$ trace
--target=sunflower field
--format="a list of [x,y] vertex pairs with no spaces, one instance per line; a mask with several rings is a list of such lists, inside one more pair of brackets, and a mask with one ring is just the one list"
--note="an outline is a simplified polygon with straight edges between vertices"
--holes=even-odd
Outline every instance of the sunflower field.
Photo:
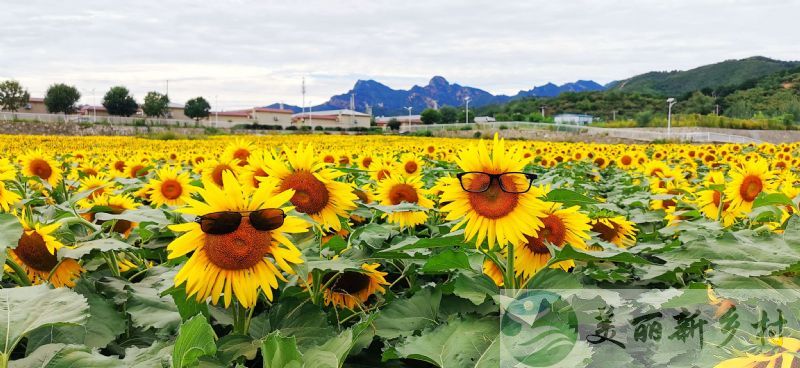
[[[703,353],[680,347],[672,337],[655,355],[611,354],[605,345],[585,345],[560,366],[579,367],[639,366],[758,367],[800,367],[800,313],[800,217],[800,144],[703,145],[683,144],[618,145],[489,139],[481,140],[375,136],[281,135],[164,141],[121,137],[0,136],[0,256],[4,265],[0,293],[0,367],[498,367],[502,364],[502,315],[509,290],[646,290],[650,300],[699,303],[713,309]],[[760,314],[758,307],[781,298],[795,300],[783,307],[780,334],[740,334],[722,344],[710,344],[714,331],[726,331],[725,317],[738,307],[738,314]],[[577,349],[546,345],[550,357],[559,349]],[[730,293],[736,290],[756,290],[760,293]]]

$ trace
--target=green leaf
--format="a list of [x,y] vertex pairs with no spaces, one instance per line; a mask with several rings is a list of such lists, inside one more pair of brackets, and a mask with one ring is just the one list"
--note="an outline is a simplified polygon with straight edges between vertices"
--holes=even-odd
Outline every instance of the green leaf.
[[277,331],[282,336],[294,337],[299,348],[303,351],[311,347],[320,345],[336,334],[333,329],[328,323],[327,316],[319,307],[304,300],[290,299],[284,299],[270,307],[270,312],[256,316],[252,319],[249,332],[252,337],[258,339],[263,339],[271,333]]
[[415,331],[424,329],[435,324],[439,310],[439,306],[442,295],[440,289],[425,288],[416,293],[408,299],[401,299],[395,300],[381,310],[375,321],[376,335],[388,339],[396,338],[402,336],[410,336]]
[[213,330],[205,318],[201,313],[181,325],[173,350],[172,359],[173,367],[180,368],[191,366],[197,362],[199,357],[204,356],[211,356],[215,354],[217,350],[215,342],[216,336]]
[[467,299],[476,305],[480,305],[485,301],[487,296],[493,296],[499,294],[499,289],[492,279],[485,275],[481,274],[474,277],[470,277],[465,274],[459,274],[455,281],[454,286],[453,293],[458,296]]
[[463,237],[463,231],[459,230],[459,231],[444,236],[432,238],[422,238],[410,243],[403,242],[399,243],[380,252],[377,252],[378,255],[385,253],[406,251],[419,249],[423,249],[427,250],[436,248],[451,247],[462,247],[466,244]]
[[499,334],[499,320],[495,317],[486,317],[479,319],[472,317],[468,317],[461,319],[453,317],[445,324],[441,325],[433,330],[425,332],[419,336],[411,336],[395,347],[398,355],[403,358],[421,360],[440,367],[476,367],[476,362],[487,361],[487,352],[490,348],[495,349],[493,342]]
[[118,310],[114,303],[96,292],[89,281],[81,278],[73,289],[87,299],[89,307],[89,316],[85,324],[81,326],[68,325],[64,326],[48,326],[39,328],[29,334],[26,349],[29,353],[42,345],[56,343],[84,345],[94,348],[103,348],[114,340],[126,330],[126,319],[122,312]]
[[19,342],[30,332],[40,327],[85,323],[88,316],[89,306],[85,298],[68,288],[51,289],[46,285],[38,285],[36,286],[4,289],[0,290],[0,348],[0,358],[7,360],[9,356]]
[[756,198],[753,203],[753,208],[772,205],[773,206],[793,206],[794,204],[789,197],[782,193],[769,193],[761,192]]
[[303,359],[297,347],[295,337],[283,337],[276,331],[269,334],[263,342],[262,346],[263,368],[299,368],[303,366]]
[[599,203],[598,201],[586,196],[570,190],[561,188],[557,188],[550,191],[545,197],[545,201],[555,202],[559,202],[569,207],[577,205],[582,206]]
[[207,302],[199,302],[193,297],[188,297],[185,290],[185,284],[181,285],[182,286],[172,288],[167,292],[172,298],[177,308],[182,320],[185,321],[201,312],[204,316],[209,317],[210,315]]
[[165,215],[163,211],[151,208],[139,208],[141,209],[128,210],[119,214],[115,214],[104,212],[99,212],[95,214],[95,218],[102,221],[117,220],[125,220],[136,223],[151,222],[160,225],[168,225],[170,222]]
[[234,334],[221,337],[217,342],[217,357],[219,361],[226,365],[230,365],[234,360],[240,357],[244,357],[248,360],[254,360],[261,344],[261,340],[256,340],[249,336],[245,335]]
[[429,258],[423,266],[421,270],[425,273],[437,273],[446,272],[455,269],[470,269],[470,262],[464,250],[454,250],[448,249]]
[[[4,265],[6,260],[7,253],[7,249],[15,249],[23,233],[23,228],[18,218],[12,214],[0,213],[0,265]],[[0,277],[2,277],[4,269],[0,268]]]
[[371,223],[357,229],[350,235],[350,240],[354,245],[363,244],[375,249],[379,249],[383,248],[388,239],[400,233],[391,225],[383,225],[375,223]]
[[628,263],[641,264],[650,264],[653,263],[623,248],[611,248],[600,251],[585,251],[574,248],[570,244],[566,244],[562,249],[553,248],[555,252],[553,263],[566,260],[591,261],[604,261]]
[[116,250],[121,250],[134,248],[131,245],[119,240],[111,238],[104,238],[102,239],[98,239],[77,244],[75,248],[71,248],[65,247],[59,250],[57,254],[60,259],[67,258],[76,259],[80,259],[94,251],[106,252]]
[[13,362],[12,361],[10,366],[15,368],[32,367],[65,368],[80,367],[113,368],[118,367],[121,365],[119,360],[113,357],[104,356],[88,347],[79,345],[49,344],[40,347],[27,357]]
[[362,336],[369,332],[375,316],[371,315],[368,319],[360,322],[336,336],[327,340],[324,344],[313,347],[304,353],[305,367],[324,368],[330,367],[335,368],[341,368],[350,352],[359,341]]

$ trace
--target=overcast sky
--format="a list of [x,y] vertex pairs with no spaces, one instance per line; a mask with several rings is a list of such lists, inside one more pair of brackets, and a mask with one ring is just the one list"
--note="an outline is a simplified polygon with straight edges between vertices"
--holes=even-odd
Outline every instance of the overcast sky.
[[16,78],[35,96],[42,96],[50,83],[63,82],[76,85],[90,104],[93,88],[98,102],[111,85],[127,85],[139,102],[149,90],[165,91],[168,79],[170,99],[179,103],[200,94],[223,110],[279,102],[301,104],[300,79],[306,77],[308,100],[318,105],[334,94],[347,92],[357,79],[374,79],[396,89],[426,84],[433,75],[442,75],[450,81],[508,95],[552,81],[558,84],[587,78],[603,83],[654,70],[686,69],[727,59],[761,55],[784,60],[800,60],[797,18],[800,8],[799,0],[651,0],[482,1],[454,0],[401,1],[393,0],[331,1],[174,1],[170,0],[104,1],[72,0],[68,1],[0,0],[0,79]]

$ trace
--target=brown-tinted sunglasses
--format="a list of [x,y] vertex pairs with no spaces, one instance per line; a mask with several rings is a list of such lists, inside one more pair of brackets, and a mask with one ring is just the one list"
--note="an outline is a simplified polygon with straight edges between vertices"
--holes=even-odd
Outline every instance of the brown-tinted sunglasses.
[[268,208],[251,211],[244,211],[240,212],[230,211],[215,212],[200,216],[195,219],[196,223],[200,224],[201,229],[205,234],[219,235],[231,233],[237,230],[245,213],[249,213],[249,219],[250,223],[256,230],[263,231],[269,231],[277,229],[283,225],[286,215],[283,210],[275,208]]

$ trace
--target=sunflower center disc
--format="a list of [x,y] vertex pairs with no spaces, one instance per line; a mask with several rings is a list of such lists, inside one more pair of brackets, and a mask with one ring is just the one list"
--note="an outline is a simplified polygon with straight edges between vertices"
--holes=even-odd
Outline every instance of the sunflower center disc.
[[601,239],[608,242],[612,242],[616,238],[617,234],[616,229],[605,224],[599,221],[592,225],[591,231],[595,232],[599,234]]
[[247,159],[248,159],[250,155],[250,151],[246,149],[242,148],[240,148],[234,152],[233,157],[240,160],[239,166],[244,166],[248,164]]
[[30,168],[32,173],[36,176],[40,178],[45,180],[49,178],[52,174],[52,169],[46,161],[42,159],[35,159],[30,162]]
[[[335,292],[353,295],[368,288],[370,281],[370,277],[367,275],[359,272],[347,271],[339,275],[333,283],[333,284],[329,286],[329,289]],[[321,281],[324,286],[336,273],[330,273],[323,276]]]
[[168,179],[163,182],[161,186],[161,192],[164,197],[171,200],[175,199],[180,197],[183,191],[181,184],[177,181],[173,179]]
[[538,231],[536,237],[526,236],[528,248],[533,252],[538,254],[549,253],[545,241],[550,243],[558,247],[562,247],[565,241],[566,233],[566,229],[561,219],[554,215],[550,215],[542,220],[544,227]]
[[752,175],[747,175],[743,180],[739,191],[741,196],[745,201],[750,202],[754,201],[763,188],[763,184],[760,178],[756,176]]
[[411,174],[415,173],[417,171],[418,167],[418,165],[413,161],[408,161],[404,166],[406,173]]
[[226,164],[218,164],[213,170],[211,174],[211,177],[215,184],[216,184],[221,187],[223,186],[223,182],[222,175],[224,171],[228,170],[232,171],[230,166]]
[[253,174],[253,186],[258,189],[261,183],[258,179],[259,178],[265,178],[269,176],[262,168],[257,168]]
[[130,172],[130,176],[133,177],[138,177],[143,176],[147,174],[147,171],[142,170],[145,168],[144,165],[136,165],[131,168]]
[[299,212],[310,214],[316,214],[322,211],[328,203],[329,199],[329,194],[325,185],[311,173],[307,171],[297,171],[286,177],[281,185],[280,190],[294,189],[295,193],[291,199],[292,204],[296,207]]
[[255,265],[262,260],[268,254],[271,241],[271,236],[269,232],[261,231],[257,230],[250,225],[249,219],[245,217],[237,230],[228,234],[218,235],[206,234],[204,249],[210,262],[223,269],[230,270],[237,270],[249,268]]
[[411,185],[407,184],[397,184],[391,188],[389,195],[390,200],[393,205],[401,204],[401,202],[416,203],[418,202],[418,195],[415,189]]
[[[513,211],[518,204],[519,194],[503,192],[497,181],[491,181],[489,187],[486,191],[479,193],[469,192],[468,197],[472,208],[481,216],[491,219],[498,219],[507,215]],[[478,190],[486,185],[485,180],[473,180],[470,184],[470,190]],[[513,188],[516,186],[511,178],[503,178],[503,184],[508,188]]]
[[18,242],[17,246],[13,251],[27,266],[39,271],[49,272],[55,267],[58,262],[55,254],[50,254],[41,235],[35,232],[30,234],[24,233]]
[[362,165],[367,168],[370,166],[373,160],[371,157],[367,157],[362,160]]

